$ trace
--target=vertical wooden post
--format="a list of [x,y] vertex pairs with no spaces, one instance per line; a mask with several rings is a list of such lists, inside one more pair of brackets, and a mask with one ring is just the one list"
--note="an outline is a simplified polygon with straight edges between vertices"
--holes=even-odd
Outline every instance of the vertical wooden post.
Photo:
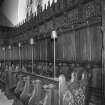
[[12,62],[12,50],[11,52],[12,49],[10,47],[10,59]]
[[102,54],[102,85],[103,93],[103,97],[105,97],[105,0],[102,0],[102,29],[103,39],[102,37],[103,41]]
[[54,37],[54,77],[56,77],[56,73],[55,66],[56,66],[55,62],[56,58],[55,57],[56,57],[55,52],[55,39]]
[[19,50],[19,57],[20,67],[21,69],[21,43],[18,44]]
[[12,56],[11,52],[12,54],[11,49],[11,45],[9,45],[9,50],[10,56],[9,54],[10,59],[10,63],[12,60]]
[[4,59],[4,68],[5,66],[5,57],[6,53],[5,55],[6,50],[5,52],[6,48],[4,47],[3,47]]
[[32,72],[33,74],[33,70],[34,60],[34,48],[33,50],[34,46],[32,44]]
[[33,68],[34,64],[34,39],[32,37],[30,40],[30,43],[32,51],[32,74],[34,72],[33,70],[34,66]]
[[42,56],[41,53],[42,53],[41,50],[41,40],[39,44],[39,50],[40,48],[39,52],[40,50],[40,62],[42,60],[41,57]]
[[56,53],[55,48],[56,50],[55,46],[56,48],[55,43],[56,38],[57,40],[57,32],[54,30],[53,29],[51,36],[52,40],[53,38],[54,44],[54,78],[56,78],[56,70],[55,65],[56,67],[55,61],[56,63]]
[[48,53],[47,48],[47,38],[46,41],[46,46],[45,44],[46,48],[46,69],[48,68],[47,65],[48,67],[47,63],[47,59],[48,61],[47,56],[48,58],[47,53]]

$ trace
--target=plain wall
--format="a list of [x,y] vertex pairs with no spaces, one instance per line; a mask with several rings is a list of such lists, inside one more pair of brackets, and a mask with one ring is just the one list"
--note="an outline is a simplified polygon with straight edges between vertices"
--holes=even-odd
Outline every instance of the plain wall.
[[2,11],[7,18],[13,23],[11,24],[15,24],[13,25],[17,24],[18,20],[18,0],[5,0],[2,6]]

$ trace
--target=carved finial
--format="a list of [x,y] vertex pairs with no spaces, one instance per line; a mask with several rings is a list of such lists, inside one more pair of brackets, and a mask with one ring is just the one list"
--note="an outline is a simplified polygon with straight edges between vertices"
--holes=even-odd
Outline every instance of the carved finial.
[[44,4],[44,10],[48,9],[46,8],[46,4]]
[[48,7],[50,7],[50,1],[48,1]]

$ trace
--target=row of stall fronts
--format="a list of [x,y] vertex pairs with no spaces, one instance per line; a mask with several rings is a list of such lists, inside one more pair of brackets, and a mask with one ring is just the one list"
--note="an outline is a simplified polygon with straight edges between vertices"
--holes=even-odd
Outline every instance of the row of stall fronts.
[[[14,90],[15,95],[24,103],[25,102],[27,102],[28,105],[33,105],[34,103],[38,103],[42,102],[47,104],[45,105],[64,105],[64,103],[74,103],[83,104],[90,101],[90,97],[87,102],[87,99],[85,98],[89,98],[87,96],[87,91],[86,93],[88,82],[87,73],[85,72],[80,73],[80,75],[83,75],[82,73],[84,73],[85,77],[83,76],[82,77],[81,79],[77,79],[75,72],[73,72],[70,80],[68,81],[66,81],[66,77],[64,75],[60,75],[59,78],[50,78],[34,74],[25,72],[13,72],[7,71],[9,72],[6,72],[8,76],[7,80],[9,81],[7,83],[6,81],[6,86],[11,90],[15,89]],[[25,85],[18,85],[21,84],[23,80],[24,84]],[[36,91],[33,89],[36,89],[37,92],[33,92]],[[78,91],[78,94],[74,93]],[[67,99],[69,98],[70,98],[69,102]],[[72,102],[70,100],[74,100]],[[31,94],[30,95],[30,96],[27,95]],[[74,96],[75,98],[75,99],[73,98]],[[72,95],[72,98],[69,97],[71,97]],[[31,92],[30,90],[31,88]],[[21,89],[21,93],[20,91]]]

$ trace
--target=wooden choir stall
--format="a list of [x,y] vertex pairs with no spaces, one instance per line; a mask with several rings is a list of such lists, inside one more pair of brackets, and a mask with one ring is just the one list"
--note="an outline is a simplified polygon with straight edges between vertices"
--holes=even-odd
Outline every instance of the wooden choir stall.
[[0,47],[0,81],[4,84],[5,88],[3,90],[11,93],[14,97],[20,101],[22,105],[105,105],[105,95],[104,93],[105,89],[103,84],[105,84],[104,79],[104,61],[103,56],[104,52],[103,47],[105,47],[103,44],[103,39],[102,24],[104,20],[102,20],[103,15],[102,10],[103,6],[101,0],[57,0],[57,2],[53,1],[51,5],[49,0],[47,7],[46,4],[44,9],[42,12],[42,7],[38,4],[37,10],[37,14],[30,16],[27,15],[27,18],[18,27],[10,28],[5,27],[3,31],[2,27],[0,30],[4,35],[2,38],[2,44]]

